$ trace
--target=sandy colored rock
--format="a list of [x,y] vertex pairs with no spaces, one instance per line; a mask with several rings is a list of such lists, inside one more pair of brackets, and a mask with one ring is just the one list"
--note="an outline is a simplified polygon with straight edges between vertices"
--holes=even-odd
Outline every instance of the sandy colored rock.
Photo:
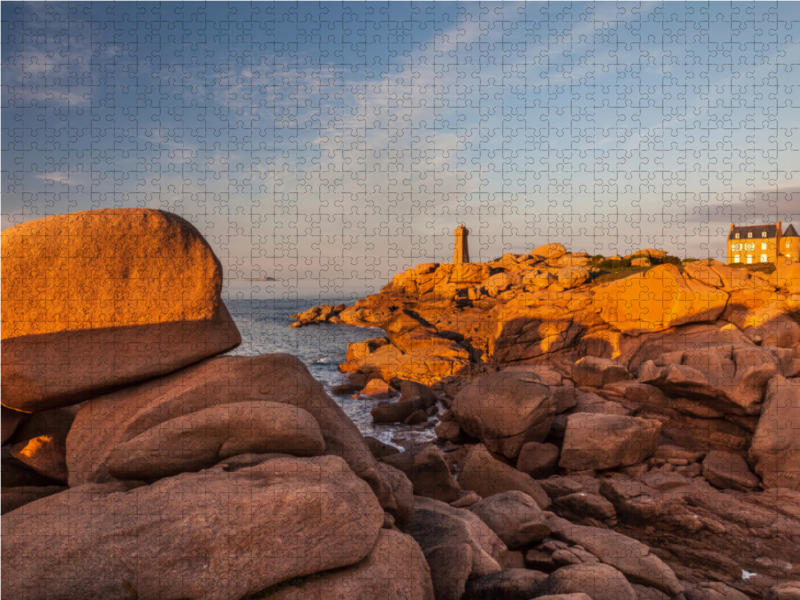
[[787,488],[800,491],[800,437],[796,434],[800,426],[800,382],[786,379],[776,374],[767,385],[764,404],[749,452],[751,458],[755,464],[755,471],[762,479],[764,487],[773,487]]
[[511,491],[493,495],[478,502],[468,509],[475,514],[494,531],[506,545],[510,549],[517,548],[532,542],[539,541],[547,537],[550,532],[549,528],[540,508],[532,498],[523,492]]
[[741,491],[751,491],[760,489],[760,481],[751,471],[744,457],[740,454],[718,451],[713,451],[708,454],[703,462],[703,475],[711,484],[723,489],[733,489]]
[[732,403],[751,413],[760,413],[760,404],[766,384],[778,369],[778,361],[773,354],[755,346],[738,343],[665,353],[655,360],[644,363],[639,371],[639,381],[658,387],[671,396],[684,396],[714,402],[712,406],[719,407],[728,412],[731,408],[727,403]]
[[371,379],[360,393],[365,396],[369,396],[376,399],[385,399],[397,395],[397,392],[387,383],[386,383],[381,379]]
[[435,600],[429,567],[419,545],[409,536],[396,531],[383,529],[376,544],[366,559],[352,566],[337,570],[326,572],[310,578],[300,578],[297,583],[279,584],[277,591],[263,595],[276,600],[376,600]]
[[764,600],[800,600],[800,581],[792,581],[788,582],[784,582],[770,588],[766,595],[764,596]]
[[648,267],[652,264],[650,259],[646,257],[639,257],[631,260],[631,266],[636,267]]
[[516,457],[524,443],[533,441],[540,442],[544,440],[550,428],[555,410],[549,387],[542,384],[523,370],[507,370],[490,374],[480,378],[468,385],[457,394],[452,409],[461,428],[469,435],[483,441],[490,450],[500,452],[509,457]]
[[564,256],[567,252],[564,246],[559,243],[549,243],[537,247],[530,251],[530,255],[538,256],[546,259],[550,259],[554,260]]
[[625,416],[580,413],[568,416],[566,431],[559,464],[562,468],[578,471],[590,469],[605,469],[636,464],[653,455],[656,449],[662,424],[656,420]]
[[131,588],[142,598],[202,598],[237,599],[296,576],[352,565],[367,557],[377,542],[383,521],[383,511],[366,483],[356,477],[341,458],[329,456],[306,459],[278,458],[247,468],[226,470],[224,464],[200,473],[184,474],[126,492],[103,495],[90,493],[92,486],[79,487],[45,498],[4,516],[2,585],[5,592],[21,600],[37,598],[129,598]]
[[684,278],[676,266],[665,264],[653,268],[645,272],[612,282],[596,289],[595,302],[603,320],[621,331],[634,333],[663,330],[687,323],[715,321],[725,308],[728,298],[728,293],[695,280]]
[[590,278],[590,273],[584,266],[568,266],[560,269],[557,273],[558,282],[561,287],[565,289],[569,289],[577,287],[587,282]]
[[262,401],[275,402],[302,409],[313,416],[318,424],[324,440],[326,453],[343,457],[356,474],[368,482],[387,509],[395,508],[391,489],[377,470],[377,464],[357,428],[342,410],[325,392],[321,384],[314,379],[300,360],[288,354],[267,354],[254,357],[226,356],[206,360],[174,374],[91,400],[81,405],[69,434],[67,459],[71,487],[82,483],[107,481],[111,479],[110,464],[114,449],[170,420],[233,402]]
[[397,508],[386,514],[391,514],[395,520],[395,524],[401,531],[405,530],[410,522],[413,515],[414,495],[414,490],[413,485],[406,475],[398,469],[392,466],[382,462],[378,462],[377,467],[383,478],[388,483],[392,490],[395,502]]
[[458,481],[462,489],[474,491],[483,498],[487,498],[495,494],[511,491],[520,491],[531,497],[541,509],[546,509],[549,504],[549,498],[539,483],[526,474],[519,471],[495,459],[483,445],[479,444],[473,447],[468,453],[461,471],[458,476]]
[[577,386],[588,386],[600,388],[607,384],[613,383],[619,381],[631,379],[631,375],[625,367],[613,360],[591,356],[585,356],[575,363],[572,370],[571,377]]
[[539,589],[540,597],[580,594],[588,595],[592,600],[638,600],[631,586],[622,574],[612,567],[602,564],[580,564],[560,568],[550,575],[541,585]]
[[70,405],[118,386],[131,384],[164,374],[240,345],[242,339],[220,296],[223,278],[220,262],[196,228],[178,215],[151,209],[109,209],[66,214],[24,223],[2,232],[3,365],[3,405],[29,412]]

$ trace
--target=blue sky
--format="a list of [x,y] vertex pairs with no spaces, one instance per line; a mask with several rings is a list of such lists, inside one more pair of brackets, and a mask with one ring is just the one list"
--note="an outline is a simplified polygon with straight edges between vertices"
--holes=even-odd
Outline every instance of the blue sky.
[[469,226],[472,260],[485,260],[557,240],[573,250],[607,255],[655,245],[680,256],[721,256],[730,223],[800,222],[800,106],[800,6],[796,3],[266,3],[2,3],[2,228],[34,218],[93,208],[150,207],[181,213],[205,234],[222,260],[235,293],[249,296],[253,288],[241,280],[269,274],[282,280],[269,293],[354,294],[377,289],[398,271],[416,263],[451,260],[453,228],[462,220]]

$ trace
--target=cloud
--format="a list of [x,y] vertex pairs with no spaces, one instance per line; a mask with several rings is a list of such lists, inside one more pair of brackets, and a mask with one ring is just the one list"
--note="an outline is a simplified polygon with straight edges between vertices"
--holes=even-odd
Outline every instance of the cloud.
[[687,222],[706,223],[710,224],[727,223],[745,225],[752,224],[771,223],[779,220],[786,224],[795,220],[800,221],[800,186],[767,190],[763,190],[718,194],[723,197],[715,202],[695,207],[690,215],[687,215]]

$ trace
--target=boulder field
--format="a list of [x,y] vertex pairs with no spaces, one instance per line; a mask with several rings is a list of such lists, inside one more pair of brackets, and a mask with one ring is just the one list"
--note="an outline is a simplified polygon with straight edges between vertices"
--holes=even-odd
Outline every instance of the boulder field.
[[[771,274],[706,260],[675,264],[653,248],[639,253],[640,269],[610,277],[586,254],[569,252],[559,244],[549,244],[522,255],[509,254],[487,263],[418,265],[398,274],[379,292],[348,306],[322,307],[297,316],[299,326],[330,322],[382,328],[386,335],[351,344],[341,369],[348,394],[382,381],[397,391],[413,382],[429,387],[438,401],[435,405],[416,394],[387,395],[373,410],[375,421],[404,423],[419,431],[434,427],[438,443],[416,444],[409,437],[395,436],[407,450],[378,459],[403,471],[414,485],[415,503],[445,522],[465,510],[477,515],[507,547],[505,555],[497,554],[494,539],[474,530],[475,537],[444,546],[428,536],[421,546],[431,568],[436,598],[684,598],[688,599],[793,598],[800,583],[800,264],[780,263]],[[488,574],[489,557],[501,567]]]
[[[2,590],[9,598],[248,600],[252,598],[363,600],[478,600],[485,599],[654,600],[793,599],[800,589],[799,389],[796,329],[800,271],[786,266],[768,279],[714,264],[656,266],[619,282],[595,283],[590,259],[553,244],[484,264],[421,265],[395,277],[383,292],[349,307],[329,305],[297,317],[299,327],[322,322],[382,326],[387,336],[349,346],[342,392],[364,390],[376,422],[404,422],[412,429],[434,428],[438,441],[421,444],[408,437],[403,450],[363,435],[298,358],[289,355],[221,356],[241,339],[220,297],[223,270],[207,243],[187,220],[159,211],[133,209],[79,213],[30,222],[3,232],[3,313],[2,466]],[[650,249],[639,255],[656,264],[664,254]],[[639,284],[656,290],[649,297],[630,290]]]

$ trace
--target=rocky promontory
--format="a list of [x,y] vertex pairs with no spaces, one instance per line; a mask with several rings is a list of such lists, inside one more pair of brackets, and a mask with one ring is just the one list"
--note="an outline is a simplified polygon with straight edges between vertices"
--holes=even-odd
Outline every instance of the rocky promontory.
[[[795,597],[791,581],[800,578],[800,287],[800,263],[782,263],[770,268],[729,267],[715,260],[680,261],[660,250],[646,249],[623,258],[570,253],[561,244],[548,244],[523,255],[509,254],[487,263],[421,264],[398,274],[379,292],[348,306],[317,307],[297,316],[296,326],[329,322],[382,328],[386,335],[350,345],[342,370],[347,392],[386,385],[390,393],[372,409],[375,420],[403,422],[419,430],[435,425],[438,444],[404,443],[405,452],[380,459],[406,472],[417,494],[471,509],[516,493],[533,500],[520,526],[531,532],[531,538],[512,528],[508,535],[525,542],[508,546],[514,569],[487,589],[506,590],[517,574],[526,598],[551,588],[522,574],[535,570],[549,578],[570,568],[607,565],[624,574],[634,591],[589,592],[589,597],[694,598]],[[439,414],[414,393],[390,394],[410,382],[430,387],[447,409]],[[492,597],[471,589],[472,576],[466,576],[464,597]],[[454,551],[435,553],[444,561],[457,561]],[[558,593],[586,591],[558,583]],[[430,561],[438,597],[436,573],[443,568]]]

